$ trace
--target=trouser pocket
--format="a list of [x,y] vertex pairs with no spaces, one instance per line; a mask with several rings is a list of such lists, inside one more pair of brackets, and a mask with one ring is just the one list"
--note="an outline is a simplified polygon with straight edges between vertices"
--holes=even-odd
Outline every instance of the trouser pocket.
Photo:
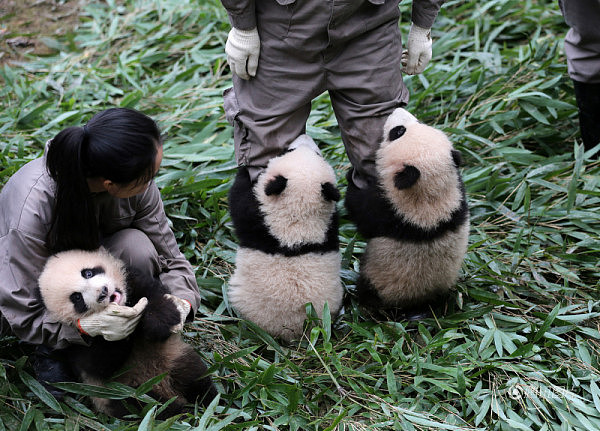
[[240,107],[233,87],[231,87],[226,89],[223,93],[225,115],[228,122],[234,128],[233,132],[236,163],[240,166],[247,165],[250,146],[248,139],[248,130],[247,128],[240,119]]

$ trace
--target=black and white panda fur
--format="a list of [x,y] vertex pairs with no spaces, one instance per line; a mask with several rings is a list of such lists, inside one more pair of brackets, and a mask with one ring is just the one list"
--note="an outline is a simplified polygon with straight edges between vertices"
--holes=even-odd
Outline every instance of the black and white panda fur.
[[231,304],[241,316],[253,322],[272,335],[288,341],[302,337],[307,303],[312,303],[320,318],[326,301],[332,314],[337,314],[341,308],[343,293],[340,277],[341,256],[339,251],[337,202],[340,198],[333,169],[321,155],[314,141],[306,135],[302,135],[291,144],[287,152],[270,160],[265,170],[253,185],[245,168],[240,168],[229,194],[230,212],[240,244],[236,256],[236,268],[229,282],[228,297]]
[[397,308],[416,311],[441,302],[456,282],[467,248],[469,229],[469,215],[463,182],[459,172],[460,155],[443,132],[421,123],[405,109],[397,108],[385,122],[383,139],[376,155],[376,167],[379,183],[362,190],[356,187],[350,179],[345,202],[351,219],[355,221],[359,232],[368,239],[366,250],[362,258],[357,286],[359,301],[366,305],[379,308]]
[[[167,373],[163,380],[154,386],[149,395],[162,402],[177,397],[165,410],[162,418],[183,412],[186,404],[197,401],[207,406],[218,393],[210,378],[206,376],[207,368],[195,350],[183,341],[180,335],[171,333],[171,328],[181,322],[180,314],[173,302],[164,296],[169,290],[156,278],[145,276],[132,268],[126,269],[123,262],[109,254],[104,248],[94,251],[70,250],[53,255],[47,261],[38,281],[41,297],[48,311],[57,321],[76,326],[79,319],[101,311],[112,302],[121,305],[134,306],[142,296],[148,298],[148,303],[134,332],[123,340],[107,341],[101,336],[89,337],[89,345],[71,345],[63,353],[74,374],[84,383],[102,386],[121,370],[127,370],[113,380],[135,388],[161,373]],[[91,398],[97,410],[116,417],[122,417],[131,411],[121,400]]]

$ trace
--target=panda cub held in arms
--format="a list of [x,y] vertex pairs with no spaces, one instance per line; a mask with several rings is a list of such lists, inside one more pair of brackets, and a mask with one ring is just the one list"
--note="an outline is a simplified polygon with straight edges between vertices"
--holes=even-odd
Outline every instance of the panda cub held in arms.
[[[206,406],[218,395],[210,377],[206,376],[207,368],[193,348],[184,342],[179,334],[172,333],[171,329],[181,321],[180,313],[173,302],[165,296],[169,291],[158,279],[146,276],[133,269],[126,270],[124,263],[102,248],[96,251],[72,250],[58,253],[49,258],[39,278],[39,288],[42,299],[49,313],[59,322],[76,326],[79,319],[101,311],[111,303],[132,306],[142,297],[147,297],[148,303],[134,332],[127,338],[116,341],[107,341],[101,336],[89,337],[89,345],[70,345],[63,354],[75,375],[84,383],[102,386],[118,372],[125,371],[113,380],[134,388],[163,372],[167,375],[147,394],[162,402],[177,397],[165,410],[160,417],[167,417],[183,412],[186,404],[198,401]],[[122,400],[91,398],[97,410],[116,417],[122,417],[131,412]]]
[[228,298],[234,309],[243,317],[253,322],[272,335],[287,341],[300,338],[303,332],[306,315],[305,305],[311,302],[320,318],[326,301],[332,314],[337,314],[341,308],[343,293],[340,277],[341,256],[339,251],[337,202],[340,198],[333,169],[324,159],[314,141],[306,135],[302,135],[291,144],[287,152],[270,160],[266,168],[253,185],[245,168],[240,168],[229,195],[230,212],[240,245],[236,255],[236,268],[229,282]]
[[360,303],[375,308],[399,308],[410,313],[423,311],[444,301],[457,280],[467,247],[469,228],[469,216],[464,187],[459,171],[461,156],[443,132],[421,123],[405,109],[397,108],[385,122],[383,140],[376,155],[376,167],[379,183],[362,190],[356,187],[350,179],[345,204],[360,233],[369,240],[361,262],[357,288]]

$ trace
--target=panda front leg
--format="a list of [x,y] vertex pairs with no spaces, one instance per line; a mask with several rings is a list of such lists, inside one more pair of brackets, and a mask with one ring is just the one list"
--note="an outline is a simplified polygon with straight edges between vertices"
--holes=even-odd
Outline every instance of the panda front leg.
[[172,334],[172,328],[181,322],[181,315],[173,302],[164,295],[170,293],[169,289],[163,285],[158,277],[152,277],[133,267],[129,267],[127,272],[128,302],[134,303],[144,296],[148,299],[148,304],[145,309],[142,318],[138,324],[136,331],[142,334],[147,340],[154,341],[166,340]]

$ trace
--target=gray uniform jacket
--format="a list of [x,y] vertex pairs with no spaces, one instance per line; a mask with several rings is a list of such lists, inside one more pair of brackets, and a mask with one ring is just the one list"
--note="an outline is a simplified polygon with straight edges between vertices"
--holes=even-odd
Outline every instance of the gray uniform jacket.
[[[49,255],[45,242],[52,218],[55,196],[55,183],[45,168],[45,157],[29,162],[10,178],[0,193],[0,254],[2,262],[0,268],[0,312],[3,317],[3,325],[8,324],[15,335],[22,340],[34,344],[42,344],[61,349],[69,344],[86,344],[76,328],[53,321],[47,313],[38,295],[37,280]],[[190,302],[195,313],[200,303],[200,297],[193,269],[178,248],[174,235],[169,226],[157,185],[153,181],[146,191],[136,196],[126,199],[115,198],[107,193],[99,193],[94,197],[101,235],[107,236],[125,228],[135,228],[145,233],[158,252],[162,272],[160,278],[173,294]]]
[[[227,11],[229,16],[231,25],[236,28],[244,30],[248,30],[256,27],[255,4],[256,1],[273,1],[271,0],[220,0]],[[423,28],[431,28],[442,4],[444,0],[413,0],[412,5],[412,22]],[[275,0],[281,5],[290,5],[298,1],[308,1],[306,0]],[[383,4],[386,0],[367,0],[373,4]],[[354,3],[358,5],[366,0],[356,0]],[[341,2],[345,4],[350,2]]]

